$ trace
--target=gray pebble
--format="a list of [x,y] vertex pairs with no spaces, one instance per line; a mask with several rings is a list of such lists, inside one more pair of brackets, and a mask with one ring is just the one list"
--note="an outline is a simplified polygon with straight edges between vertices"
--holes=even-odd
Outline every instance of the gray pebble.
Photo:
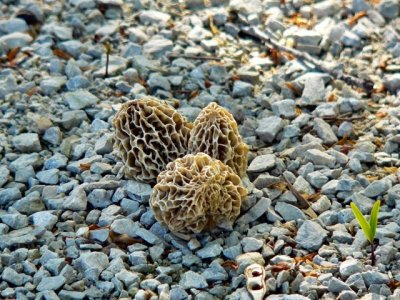
[[193,288],[202,289],[208,287],[208,285],[204,277],[199,274],[192,271],[188,271],[183,274],[182,275],[179,284],[185,289],[189,289]]
[[327,235],[327,231],[325,230],[316,222],[307,220],[302,224],[297,233],[296,242],[302,247],[310,251],[314,251],[320,248],[324,241]]
[[40,143],[38,134],[34,133],[23,133],[13,138],[13,144],[15,148],[19,151],[24,152],[37,152],[41,151],[42,148]]

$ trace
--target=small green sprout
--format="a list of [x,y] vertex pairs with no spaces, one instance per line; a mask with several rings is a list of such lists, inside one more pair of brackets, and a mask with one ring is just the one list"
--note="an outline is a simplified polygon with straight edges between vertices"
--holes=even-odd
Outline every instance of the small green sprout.
[[380,200],[377,200],[374,204],[371,211],[370,217],[368,222],[365,216],[361,212],[357,206],[354,202],[350,203],[351,208],[354,214],[360,225],[360,226],[364,233],[371,246],[371,263],[374,267],[376,261],[375,252],[377,246],[377,242],[375,239],[376,231],[377,227],[378,217],[380,206]]

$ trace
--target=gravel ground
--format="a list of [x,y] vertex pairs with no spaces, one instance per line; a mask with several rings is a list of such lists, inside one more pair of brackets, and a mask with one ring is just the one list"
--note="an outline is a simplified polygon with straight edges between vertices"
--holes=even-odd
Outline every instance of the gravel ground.
[[[400,185],[399,181],[400,117],[400,3],[396,0],[323,0],[241,0],[220,1],[214,0],[161,1],[141,0],[71,0],[61,1],[3,0],[0,4],[0,293],[1,299],[251,299],[243,272],[250,263],[265,266],[267,299],[299,300],[304,299],[400,299]],[[250,193],[240,216],[232,227],[217,228],[206,234],[175,236],[157,222],[147,204],[153,187],[122,177],[122,163],[113,149],[112,117],[122,103],[145,95],[166,99],[190,120],[194,120],[202,108],[213,101],[228,109],[238,122],[241,135],[250,147],[248,176],[243,180]],[[331,69],[373,81],[376,87],[372,94],[348,85],[284,52],[271,50],[239,33],[243,25],[267,29],[280,44],[298,49],[324,61]],[[379,240],[376,266],[371,266],[367,242],[348,205],[353,200],[366,215],[377,198],[382,200],[377,236]],[[296,195],[282,183],[283,176],[308,199],[318,217],[313,219],[298,207]],[[106,43],[111,46],[108,75],[105,79]]]

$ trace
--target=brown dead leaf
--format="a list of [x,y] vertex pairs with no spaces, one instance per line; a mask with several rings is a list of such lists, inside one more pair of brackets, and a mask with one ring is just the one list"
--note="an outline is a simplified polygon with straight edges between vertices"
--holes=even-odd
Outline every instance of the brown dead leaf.
[[348,24],[351,26],[355,25],[358,21],[360,19],[366,16],[367,14],[367,12],[366,11],[362,11],[355,14],[355,15],[347,20]]
[[16,57],[19,52],[20,48],[18,47],[11,49],[7,54],[7,60],[8,62],[12,62]]
[[81,170],[86,171],[86,170],[90,170],[91,164],[89,163],[81,163],[79,166]]
[[302,109],[298,107],[297,108],[296,106],[295,111],[296,116],[300,116],[302,113]]
[[205,86],[206,88],[210,88],[212,85],[212,83],[208,80],[206,78],[205,82]]
[[229,261],[224,261],[221,265],[221,266],[226,268],[230,268],[234,270],[237,270],[239,267],[236,262],[228,260]]
[[70,59],[72,57],[69,54],[62,50],[58,48],[57,48],[53,50],[53,54],[58,57],[66,60]]

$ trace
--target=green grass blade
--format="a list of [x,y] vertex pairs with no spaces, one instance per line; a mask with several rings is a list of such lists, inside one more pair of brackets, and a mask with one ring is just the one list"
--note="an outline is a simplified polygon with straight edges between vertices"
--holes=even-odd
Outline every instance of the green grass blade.
[[370,226],[372,239],[376,238],[375,237],[377,225],[378,220],[378,216],[380,207],[380,200],[377,200],[374,204],[373,208],[372,208],[369,222]]
[[365,217],[358,208],[356,204],[352,202],[350,204],[352,211],[359,223],[361,228],[363,231],[368,241],[371,243],[373,242],[373,238],[370,225],[368,222]]

